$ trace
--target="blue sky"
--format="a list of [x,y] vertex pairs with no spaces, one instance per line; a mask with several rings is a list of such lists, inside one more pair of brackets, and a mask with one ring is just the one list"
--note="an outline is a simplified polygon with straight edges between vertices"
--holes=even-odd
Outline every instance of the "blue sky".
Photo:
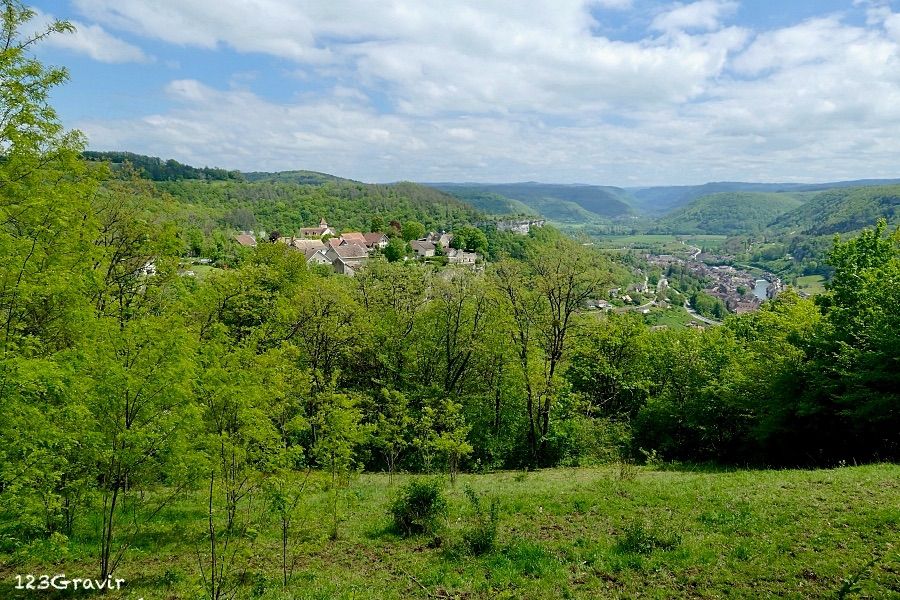
[[79,32],[50,39],[35,49],[42,61],[68,67],[72,78],[52,98],[65,125],[86,132],[91,148],[128,150],[204,165],[251,170],[311,169],[367,181],[518,181],[579,182],[618,185],[690,184],[716,180],[811,181],[900,176],[900,6],[885,0],[706,0],[675,2],[652,0],[468,0],[427,3],[415,0],[40,0],[31,4],[39,13],[32,27],[54,17],[72,20]]

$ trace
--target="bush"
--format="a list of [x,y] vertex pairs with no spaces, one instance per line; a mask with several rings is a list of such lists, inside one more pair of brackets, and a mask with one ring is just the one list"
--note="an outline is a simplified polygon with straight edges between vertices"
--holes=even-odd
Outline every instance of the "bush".
[[405,536],[409,536],[421,534],[435,534],[440,527],[442,519],[446,519],[448,506],[442,490],[441,480],[437,479],[422,479],[411,481],[401,488],[390,509],[396,529]]
[[497,499],[492,499],[487,510],[482,504],[481,499],[471,487],[466,486],[465,493],[473,509],[472,525],[463,533],[463,539],[469,551],[476,555],[485,554],[494,550],[498,528],[499,516],[498,512],[499,505]]
[[637,520],[626,526],[620,539],[616,545],[616,550],[621,553],[648,554],[657,549],[666,550],[672,550],[680,544],[681,536],[676,532],[662,532],[647,528],[643,522]]

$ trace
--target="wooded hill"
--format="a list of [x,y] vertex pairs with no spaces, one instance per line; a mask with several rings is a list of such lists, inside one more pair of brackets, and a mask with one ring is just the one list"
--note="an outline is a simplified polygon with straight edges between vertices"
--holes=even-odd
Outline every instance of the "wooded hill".
[[[630,194],[621,188],[606,186],[548,184],[527,182],[505,184],[435,183],[430,186],[471,202],[475,207],[485,211],[495,212],[501,208],[507,208],[509,212],[522,212],[520,204],[550,220],[565,223],[581,223],[626,217],[635,213],[629,202]],[[498,203],[498,196],[508,201]]]
[[683,234],[698,234],[750,235],[765,231],[768,236],[800,235],[815,236],[856,232],[883,217],[891,224],[900,220],[900,185],[888,185],[853,188],[837,188],[820,192],[728,192],[703,196],[692,201],[686,206],[658,219],[655,231]]
[[243,173],[214,168],[197,168],[174,161],[127,152],[83,152],[88,162],[108,162],[121,184],[131,182],[137,189],[144,186],[137,178],[151,181],[157,192],[167,195],[178,205],[167,210],[176,210],[187,225],[198,227],[208,234],[216,228],[291,232],[317,223],[322,217],[339,230],[368,230],[373,216],[380,216],[384,223],[418,221],[430,229],[447,229],[479,221],[483,217],[477,210],[453,196],[423,185],[407,182],[388,184],[368,184],[314,171],[257,172]]
[[837,189],[826,191],[816,195],[803,205],[782,215],[770,224],[773,228],[811,235],[829,235],[858,231],[883,216],[891,225],[900,222],[900,185],[890,185],[845,189]]
[[206,167],[198,168],[178,162],[172,159],[164,160],[154,157],[129,152],[115,151],[98,152],[94,151],[83,151],[82,156],[89,161],[109,163],[115,172],[121,170],[126,163],[130,164],[141,176],[154,181],[166,181],[190,179],[209,180],[243,180],[241,173],[237,171]]
[[475,223],[481,215],[470,206],[449,195],[427,187],[411,183],[369,184],[340,180],[316,184],[305,184],[263,180],[254,182],[224,182],[210,183],[197,181],[158,182],[156,187],[214,219],[218,224],[242,230],[252,229],[275,230],[287,233],[315,224],[322,218],[341,230],[368,230],[373,215],[381,216],[385,223],[395,220],[402,222],[416,220],[430,229],[450,229],[457,225]]
[[715,182],[691,186],[658,186],[642,188],[629,188],[625,190],[630,196],[630,202],[639,212],[653,216],[664,215],[689,204],[695,199],[714,194],[725,192],[795,193],[817,192],[826,190],[896,184],[900,183],[900,179],[867,179],[863,180],[842,181],[810,184],[788,183]]
[[698,198],[686,206],[673,212],[659,220],[655,230],[664,233],[717,234],[731,235],[751,233],[765,229],[776,217],[803,205],[802,195],[789,193],[739,192],[723,192]]

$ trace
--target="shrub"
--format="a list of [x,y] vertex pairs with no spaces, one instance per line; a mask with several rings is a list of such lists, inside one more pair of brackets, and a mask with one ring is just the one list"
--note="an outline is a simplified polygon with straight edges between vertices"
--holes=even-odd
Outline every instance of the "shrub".
[[655,549],[668,550],[673,549],[681,543],[681,536],[676,532],[662,532],[647,528],[643,522],[637,520],[625,527],[621,538],[616,545],[616,550],[621,553],[649,554]]
[[401,488],[390,509],[396,529],[405,536],[424,534],[434,534],[440,527],[442,519],[446,519],[448,506],[442,490],[441,480],[437,479],[423,479],[411,481]]
[[494,497],[486,510],[482,503],[481,499],[471,487],[466,486],[465,493],[473,510],[472,525],[463,533],[463,539],[470,552],[476,555],[486,554],[494,549],[498,529],[499,515],[499,503]]

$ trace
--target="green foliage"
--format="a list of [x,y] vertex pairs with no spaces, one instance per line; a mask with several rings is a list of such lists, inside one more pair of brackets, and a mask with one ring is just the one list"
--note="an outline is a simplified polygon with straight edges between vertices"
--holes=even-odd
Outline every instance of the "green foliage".
[[395,390],[382,389],[377,404],[377,420],[373,437],[373,443],[383,454],[392,480],[401,454],[409,444],[408,437],[412,419],[409,413],[407,399],[402,393]]
[[773,222],[773,227],[781,230],[802,232],[812,236],[830,235],[858,231],[873,224],[880,218],[884,218],[890,223],[896,225],[900,219],[900,185],[874,186],[827,190],[816,195],[802,206],[781,216]]
[[242,175],[237,171],[229,171],[218,168],[197,168],[183,164],[171,159],[164,161],[157,157],[153,157],[126,152],[104,152],[86,151],[81,154],[89,161],[108,162],[120,168],[127,163],[140,172],[142,176],[154,181],[173,181],[187,179],[197,179],[210,181],[233,180],[242,180]]
[[764,229],[779,216],[802,205],[804,198],[792,193],[748,192],[722,192],[694,199],[691,203],[660,219],[657,226],[660,230],[683,234],[720,234],[731,235],[753,233]]
[[499,524],[499,501],[492,497],[487,508],[483,504],[483,498],[470,486],[466,486],[465,495],[469,502],[472,513],[469,525],[463,533],[463,540],[469,552],[477,556],[492,552],[495,547]]
[[399,532],[406,536],[419,535],[434,535],[441,531],[445,524],[448,512],[448,504],[443,492],[441,479],[433,478],[426,479],[418,478],[410,481],[399,490],[391,505],[390,511],[392,516],[394,525]]
[[366,231],[371,224],[371,214],[381,215],[384,220],[415,221],[432,230],[447,229],[477,221],[478,213],[471,207],[434,189],[409,183],[383,185],[365,184],[336,179],[312,183],[300,183],[267,179],[246,182],[230,181],[209,182],[192,180],[155,182],[160,191],[170,194],[179,204],[187,219],[207,226],[245,229],[249,225],[269,232],[278,231],[287,236],[296,235],[301,228],[316,225],[323,216],[337,231]]
[[410,241],[419,239],[424,237],[425,233],[425,227],[423,224],[416,221],[409,221],[403,224],[402,235],[403,239],[408,242]]
[[452,247],[471,252],[476,252],[482,255],[487,254],[489,245],[487,237],[483,231],[475,227],[463,227],[453,231],[453,238],[451,242]]
[[700,314],[708,318],[720,320],[724,319],[728,313],[727,308],[723,300],[700,291],[695,291],[690,298],[691,306]]
[[616,546],[616,550],[621,553],[649,554],[656,550],[674,550],[681,542],[681,536],[676,532],[659,530],[648,526],[641,520],[635,520],[625,526]]
[[589,221],[619,217],[631,214],[630,195],[625,189],[605,186],[577,185],[562,185],[531,183],[493,185],[469,184],[439,184],[435,187],[472,202],[484,210],[524,212],[520,209],[519,203],[524,204],[529,212],[535,212],[553,221],[582,223]]
[[410,249],[409,244],[402,237],[392,237],[387,245],[382,251],[389,262],[395,262],[410,254]]

